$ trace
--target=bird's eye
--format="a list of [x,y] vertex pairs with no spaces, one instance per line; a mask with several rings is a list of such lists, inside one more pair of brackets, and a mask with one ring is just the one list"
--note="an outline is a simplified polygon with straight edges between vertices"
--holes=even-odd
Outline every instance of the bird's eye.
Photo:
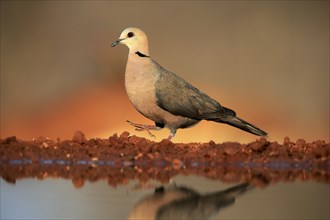
[[132,32],[130,32],[126,35],[130,38],[134,36],[134,33]]

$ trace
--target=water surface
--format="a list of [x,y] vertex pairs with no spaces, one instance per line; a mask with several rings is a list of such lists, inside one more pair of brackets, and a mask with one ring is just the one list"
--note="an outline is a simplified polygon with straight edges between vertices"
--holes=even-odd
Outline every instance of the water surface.
[[[126,184],[115,187],[109,185],[107,181],[87,182],[77,187],[72,181],[59,178],[47,178],[43,180],[29,178],[18,180],[14,185],[1,179],[1,219],[126,219],[132,214],[143,213],[147,216],[152,213],[157,213],[161,207],[157,207],[160,194],[162,198],[174,188],[184,187],[200,195],[199,203],[204,202],[204,209],[215,209],[214,202],[206,200],[206,196],[211,196],[241,183],[224,183],[219,180],[211,180],[203,177],[178,175],[167,184],[163,184],[150,180],[142,184],[135,180],[131,180]],[[292,219],[329,219],[330,195],[329,184],[312,181],[304,182],[298,181],[273,183],[264,187],[252,187],[234,196],[236,201],[230,201],[231,198],[225,198],[216,211],[209,219],[281,219],[285,220]],[[172,213],[185,219],[188,210],[194,202],[188,199],[169,208]],[[158,191],[155,195],[155,187]],[[165,188],[161,188],[162,184]]]

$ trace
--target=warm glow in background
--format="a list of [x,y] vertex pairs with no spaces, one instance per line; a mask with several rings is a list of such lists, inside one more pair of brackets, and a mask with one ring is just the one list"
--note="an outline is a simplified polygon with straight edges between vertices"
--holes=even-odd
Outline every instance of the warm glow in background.
[[[88,138],[97,137],[105,138],[127,130],[132,134],[149,137],[146,132],[140,133],[126,123],[127,119],[137,123],[152,123],[136,112],[126,96],[124,85],[124,75],[128,49],[123,46],[111,48],[110,43],[117,39],[123,29],[130,26],[139,27],[147,33],[149,38],[151,56],[166,68],[178,74],[194,85],[207,93],[222,104],[235,110],[240,117],[267,131],[271,140],[282,141],[286,135],[293,139],[304,138],[309,141],[320,139],[329,140],[329,1],[213,1],[203,2],[171,1],[167,2],[145,1],[32,1],[1,1],[1,138],[14,135],[22,139],[29,139],[40,136],[65,139],[70,138],[77,129],[83,131]],[[173,141],[178,142],[232,141],[247,142],[255,140],[256,136],[225,125],[208,122],[202,122],[191,129],[179,130]],[[158,141],[168,136],[169,130],[155,132]]]

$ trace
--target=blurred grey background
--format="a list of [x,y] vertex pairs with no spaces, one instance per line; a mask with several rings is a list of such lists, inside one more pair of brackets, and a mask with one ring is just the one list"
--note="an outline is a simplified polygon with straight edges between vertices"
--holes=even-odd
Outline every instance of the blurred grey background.
[[[309,140],[324,139],[329,142],[329,1],[125,1],[1,1],[1,138],[11,135],[16,135],[22,138],[30,138],[42,135],[50,137],[70,138],[75,130],[83,130],[90,137],[104,137],[127,130],[134,134],[148,137],[147,134],[137,133],[125,123],[126,118],[136,122],[151,123],[136,112],[126,97],[123,82],[128,49],[123,47],[110,48],[110,44],[119,37],[121,31],[127,27],[139,27],[147,33],[149,38],[151,56],[166,68],[178,74],[226,106],[234,109],[239,116],[269,132],[271,140],[282,140],[286,135],[293,139],[302,138]],[[221,141],[229,140],[250,141],[256,137],[228,126],[203,121],[198,127],[183,131],[178,131],[175,141],[206,141],[210,139]],[[168,134],[161,132],[156,138],[165,138]]]

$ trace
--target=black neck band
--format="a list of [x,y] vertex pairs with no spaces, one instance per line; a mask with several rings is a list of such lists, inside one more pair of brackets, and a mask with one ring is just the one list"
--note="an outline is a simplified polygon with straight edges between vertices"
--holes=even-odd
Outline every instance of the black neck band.
[[142,53],[138,51],[134,54],[136,54],[140,57],[149,57],[149,56]]

